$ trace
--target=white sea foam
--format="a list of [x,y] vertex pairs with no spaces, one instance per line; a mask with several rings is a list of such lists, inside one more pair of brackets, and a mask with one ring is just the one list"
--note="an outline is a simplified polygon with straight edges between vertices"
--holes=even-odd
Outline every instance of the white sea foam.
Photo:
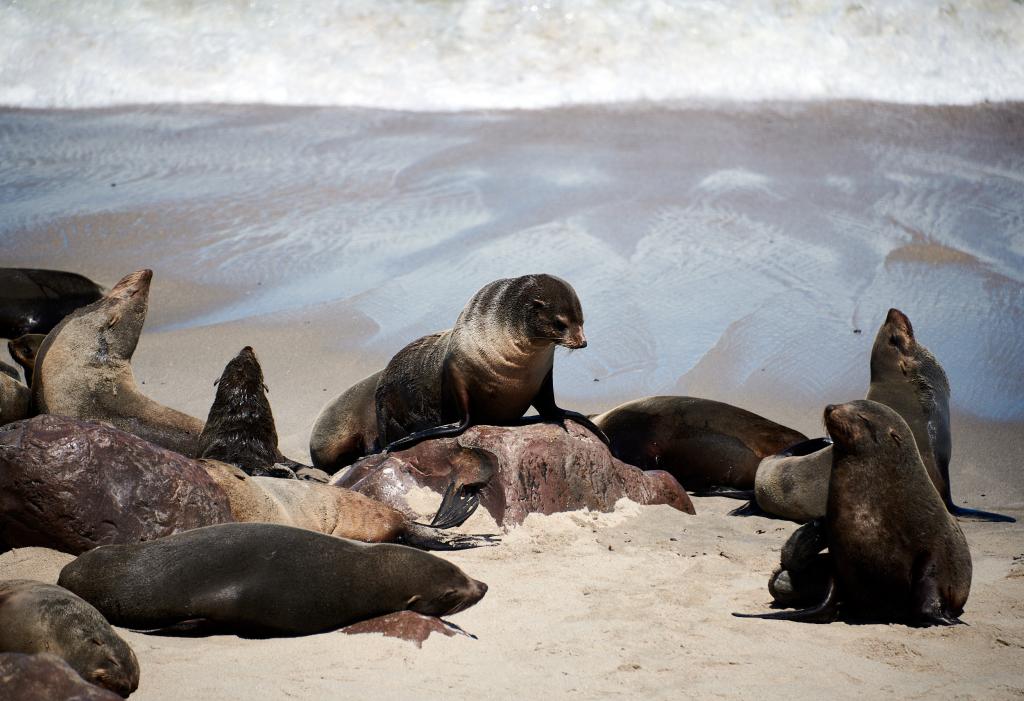
[[189,102],[355,105],[412,110],[456,110],[478,108],[538,108],[565,104],[695,100],[804,100],[849,98],[932,104],[1024,99],[1024,3],[1019,0],[484,0],[326,0],[317,3],[168,0],[80,0],[72,2],[3,1],[0,5],[0,104],[27,107],[70,107]]

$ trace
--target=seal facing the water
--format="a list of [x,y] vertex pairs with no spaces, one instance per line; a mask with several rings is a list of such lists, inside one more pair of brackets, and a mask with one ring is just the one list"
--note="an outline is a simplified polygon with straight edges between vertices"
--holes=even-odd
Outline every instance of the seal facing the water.
[[[802,548],[810,569],[822,543],[829,549],[829,570],[820,603],[804,610],[765,614],[758,617],[819,622],[833,621],[840,611],[846,617],[877,621],[897,621],[918,625],[957,624],[969,594],[972,572],[971,556],[963,532],[932,485],[909,427],[895,410],[868,399],[825,408],[825,423],[834,441],[826,518],[822,523],[824,539],[810,537],[811,523],[793,534],[807,543],[816,542],[818,547]],[[791,562],[787,564],[799,572],[802,564]]]
[[375,395],[379,442],[389,450],[405,449],[426,438],[457,435],[473,424],[511,425],[520,422],[525,412],[533,405],[542,420],[574,419],[605,440],[604,434],[589,419],[577,413],[564,410],[556,406],[553,389],[553,365],[555,345],[573,349],[586,348],[581,305],[573,288],[565,281],[551,275],[541,274],[496,280],[483,287],[469,300],[452,329],[423,337],[409,344],[393,357],[379,377]]
[[31,580],[10,580],[0,582],[0,651],[31,654],[49,652],[61,657],[84,679],[126,697],[139,686],[139,667],[135,654],[123,639],[118,636],[107,621],[93,606],[62,587]]
[[367,545],[283,525],[255,523],[232,523],[200,528],[145,543],[123,546],[103,546],[85,553],[62,569],[58,583],[88,600],[114,624],[140,629],[160,629],[197,621],[217,629],[255,636],[281,636],[314,634],[396,611],[409,610],[433,616],[451,615],[473,605],[485,595],[488,586],[465,575],[458,567],[440,558],[406,546],[387,544]]
[[146,317],[152,270],[140,270],[124,277],[99,301],[74,311],[49,333],[39,349],[32,391],[33,402],[38,412],[106,421],[123,430],[190,457],[196,455],[196,441],[203,428],[203,421],[160,404],[142,394],[135,382],[131,362]]

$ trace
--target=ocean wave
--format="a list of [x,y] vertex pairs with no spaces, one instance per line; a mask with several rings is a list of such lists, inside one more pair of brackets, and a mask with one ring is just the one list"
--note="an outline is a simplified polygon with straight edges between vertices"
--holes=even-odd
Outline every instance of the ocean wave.
[[197,3],[192,0],[88,0],[44,3],[9,0],[0,4],[0,105],[45,108],[99,107],[122,104],[195,103],[320,104],[428,111],[549,107],[576,104],[644,102],[859,99],[928,105],[1024,100],[1024,4],[1019,0],[936,1],[932,0],[686,0],[430,0],[327,0],[316,3],[249,1]]

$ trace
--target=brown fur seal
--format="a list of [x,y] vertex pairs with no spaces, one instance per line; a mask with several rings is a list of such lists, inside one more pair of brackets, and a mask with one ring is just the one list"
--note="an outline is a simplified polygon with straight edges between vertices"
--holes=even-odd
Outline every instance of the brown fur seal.
[[376,372],[353,385],[330,403],[321,411],[313,427],[310,440],[310,454],[314,466],[332,474],[362,457],[379,450],[375,396],[376,388],[381,372]]
[[103,294],[102,288],[84,276],[64,271],[20,268],[0,268],[0,337],[11,339],[30,333],[47,333],[68,314],[80,307],[98,300]]
[[576,349],[587,347],[581,305],[571,285],[552,275],[540,274],[494,281],[485,286],[471,298],[450,330],[422,337],[402,349],[391,359],[378,380],[375,397],[379,440],[389,451],[405,449],[426,438],[457,435],[473,424],[509,425],[520,423],[525,412],[533,405],[542,420],[563,421],[570,417],[607,442],[603,433],[586,416],[557,407],[553,390],[553,365],[555,345]]
[[139,686],[139,667],[135,654],[98,611],[84,600],[62,587],[31,580],[7,580],[0,583],[0,652],[36,653],[51,652],[62,658],[84,679],[126,697]]
[[207,472],[226,493],[234,521],[273,523],[304,528],[329,535],[370,543],[389,542],[401,543],[426,550],[454,550],[497,544],[497,539],[491,536],[445,533],[442,528],[413,522],[399,511],[374,499],[345,488],[308,481],[249,476],[236,466],[210,460],[203,460]]
[[16,421],[27,418],[31,415],[31,390],[17,378],[17,371],[12,368],[14,376],[6,372],[0,372],[0,426]]
[[48,334],[39,350],[32,392],[36,411],[43,413],[103,420],[154,443],[191,457],[196,455],[196,441],[204,426],[201,420],[164,406],[143,395],[136,384],[130,361],[137,345],[146,316],[152,271],[142,270],[126,276],[101,300],[73,312]]
[[238,466],[248,474],[261,476],[294,477],[293,469],[300,469],[302,465],[283,456],[278,448],[278,437],[261,366],[252,348],[246,345],[227,365],[217,382],[217,391],[206,422],[198,441],[197,451],[200,458],[217,460]]
[[[897,411],[910,427],[928,474],[950,512],[961,518],[989,521],[1014,522],[1012,517],[960,507],[952,503],[950,494],[949,469],[951,438],[948,379],[937,359],[916,340],[910,320],[899,309],[890,309],[874,340],[870,361],[871,381],[866,398],[884,404]],[[825,499],[831,464],[831,450],[819,444],[820,450],[797,456],[781,455],[766,459],[757,470],[755,496],[759,508],[772,514],[797,520],[809,520],[825,515]]]
[[31,386],[35,363],[39,348],[45,338],[45,334],[26,334],[8,342],[8,350],[12,358],[20,365],[24,372],[26,385]]
[[[762,615],[758,617],[815,622],[830,622],[842,611],[844,617],[877,621],[897,621],[918,625],[957,624],[969,594],[972,573],[971,556],[963,532],[931,483],[910,428],[895,410],[869,399],[825,408],[825,423],[834,441],[823,541],[828,546],[830,569],[823,599],[815,606],[802,610]],[[799,530],[800,538],[809,538],[810,525]],[[805,554],[815,558],[817,546],[805,550]]]
[[59,656],[43,652],[34,654],[0,653],[0,699],[7,701],[119,701],[121,696],[86,681]]
[[761,459],[807,439],[803,434],[738,407],[712,400],[681,396],[651,396],[627,402],[593,418],[609,438],[611,451],[618,459],[644,469],[661,469],[669,472],[688,490],[717,494],[716,488],[753,490],[755,473]]
[[58,583],[83,597],[117,625],[140,629],[163,629],[196,620],[217,629],[255,636],[286,636],[319,633],[396,611],[409,610],[433,616],[450,615],[476,604],[487,591],[486,585],[465,575],[458,567],[436,556],[405,546],[389,544],[368,545],[282,525],[255,523],[233,523],[201,528],[149,542],[126,546],[101,546],[81,556],[62,569]]

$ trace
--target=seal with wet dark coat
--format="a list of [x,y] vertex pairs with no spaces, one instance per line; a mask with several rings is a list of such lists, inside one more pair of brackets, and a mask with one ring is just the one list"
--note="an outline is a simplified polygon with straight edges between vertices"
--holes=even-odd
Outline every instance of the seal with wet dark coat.
[[721,487],[740,490],[753,490],[755,473],[761,459],[807,439],[803,434],[748,411],[722,402],[686,396],[651,396],[627,402],[592,418],[609,438],[611,451],[620,460],[644,469],[658,469],[668,471],[689,491],[703,491]]
[[377,372],[358,382],[324,407],[314,423],[310,439],[310,454],[314,466],[332,474],[362,457],[379,450],[375,396],[377,385],[381,372]]
[[204,426],[201,420],[160,404],[146,396],[138,389],[130,364],[146,318],[152,270],[141,270],[126,276],[100,300],[73,312],[49,333],[39,349],[32,391],[34,405],[38,412],[105,421],[154,443],[191,457],[196,455],[196,441]]
[[563,280],[545,273],[495,281],[485,286],[471,298],[450,330],[422,337],[402,349],[391,359],[378,380],[375,397],[379,442],[389,450],[405,449],[426,438],[459,435],[471,425],[509,425],[520,423],[525,412],[533,405],[542,420],[562,421],[571,417],[605,441],[604,434],[585,416],[556,406],[553,389],[553,365],[555,345],[576,349],[587,347],[581,305],[573,288]]
[[36,359],[40,346],[45,338],[45,334],[26,334],[15,339],[8,341],[8,350],[11,356],[21,367],[24,372],[26,385],[31,386]]
[[62,587],[31,580],[0,580],[0,652],[34,653],[51,652],[62,658],[84,679],[126,697],[139,686],[139,667],[134,652],[95,608],[78,596]]
[[[798,530],[793,536],[814,547],[799,547],[804,553],[785,564],[797,574],[812,570],[822,545],[829,549],[829,564],[820,601],[807,609],[760,615],[756,617],[827,623],[842,614],[844,618],[923,625],[949,625],[958,623],[970,591],[972,571],[971,556],[963,532],[932,485],[910,428],[895,410],[869,399],[825,408],[825,423],[834,441],[826,518]],[[824,529],[823,535],[814,536],[814,528]],[[809,592],[797,591],[790,594],[806,597]],[[773,583],[778,584],[779,572],[773,575]]]
[[198,442],[197,454],[201,458],[211,459],[235,465],[250,475],[265,476],[296,477],[291,470],[300,469],[302,465],[283,456],[278,448],[278,437],[261,366],[252,348],[247,345],[228,363],[217,382],[217,392]]
[[[951,427],[949,405],[950,388],[946,374],[935,356],[916,340],[910,320],[899,309],[890,309],[874,340],[870,363],[871,381],[866,398],[886,405],[895,410],[910,427],[927,473],[949,511],[960,518],[975,520],[1014,522],[1013,517],[956,506],[951,499],[949,473],[951,450]],[[831,465],[831,448],[819,441],[798,454],[791,452],[766,459],[757,470],[755,492],[757,506],[772,514],[800,521],[823,517]]]
[[0,337],[9,339],[32,333],[47,333],[68,314],[80,307],[94,302],[104,295],[101,287],[82,275],[64,271],[22,268],[0,268]]
[[62,569],[58,583],[88,600],[115,625],[148,630],[165,629],[189,622],[250,636],[286,636],[319,633],[396,611],[409,610],[433,616],[451,615],[476,604],[487,591],[486,585],[465,575],[458,567],[438,557],[406,546],[389,544],[367,545],[287,526],[252,523],[235,523],[201,528],[150,542],[127,546],[105,546],[89,551]]

